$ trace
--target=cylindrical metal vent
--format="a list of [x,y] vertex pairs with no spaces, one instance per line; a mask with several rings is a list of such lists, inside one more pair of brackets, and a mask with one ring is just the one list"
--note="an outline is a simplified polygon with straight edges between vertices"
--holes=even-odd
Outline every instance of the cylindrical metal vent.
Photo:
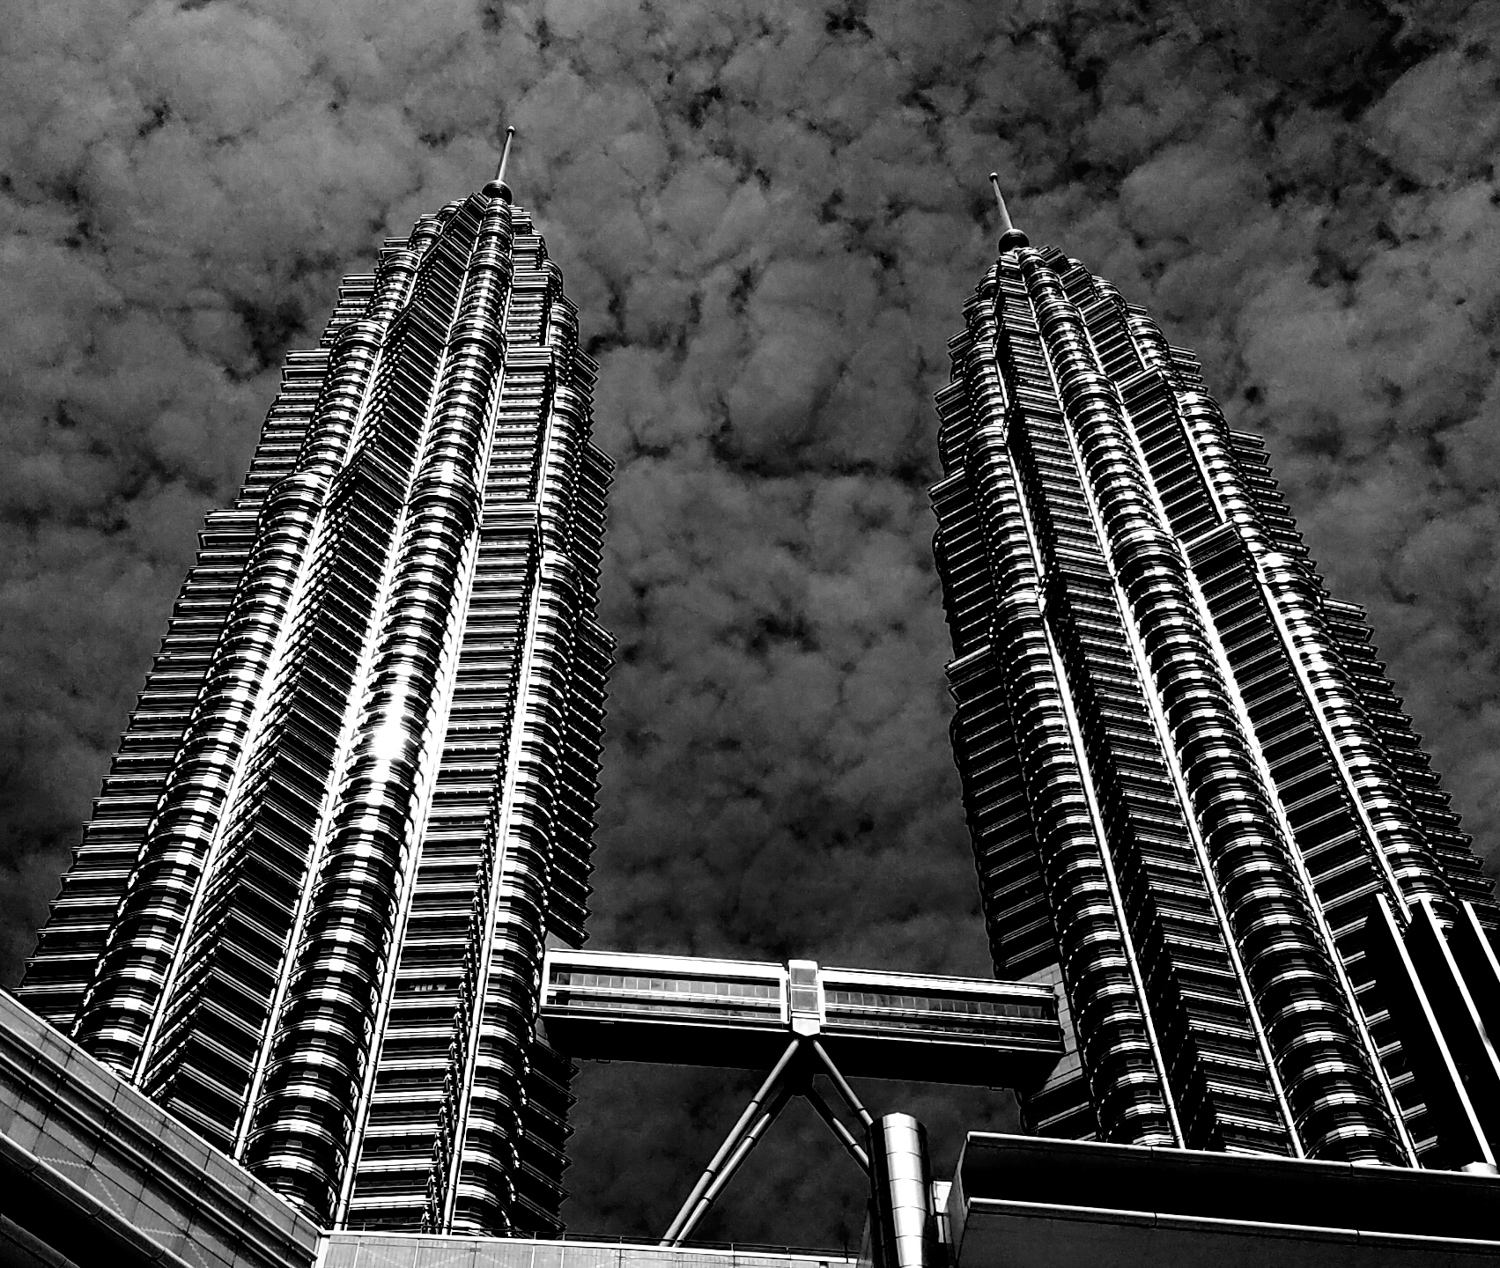
[[872,1220],[871,1241],[875,1268],[935,1268],[938,1263],[937,1224],[932,1202],[931,1170],[925,1129],[913,1116],[902,1113],[890,1113],[876,1120],[869,1128],[869,1154],[872,1165]]

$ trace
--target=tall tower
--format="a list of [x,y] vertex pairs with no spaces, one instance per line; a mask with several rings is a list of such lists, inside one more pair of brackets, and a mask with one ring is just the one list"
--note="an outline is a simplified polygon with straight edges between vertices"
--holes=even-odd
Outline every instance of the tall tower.
[[955,656],[947,671],[958,709],[951,729],[998,975],[1061,984],[1068,1004],[1069,1058],[1021,1099],[1029,1128],[1044,1135],[1405,1165],[1493,1167],[1499,1127],[1496,1011],[1484,999],[1496,960],[1486,932],[1500,912],[1370,644],[1363,611],[1328,596],[1272,480],[1260,438],[1228,428],[1190,352],[1170,346],[1150,317],[1079,263],[1013,229],[1002,205],[1000,255],[966,306],[966,328],[951,342],[952,382],[938,394],[943,478],[931,491],[939,523],[935,546]]
[[384,245],[375,275],[349,277],[318,348],[291,354],[243,488],[231,507],[212,512],[163,644],[19,992],[30,1006],[325,1226],[504,1232],[557,1229],[571,1067],[536,1035],[539,976],[546,940],[581,945],[588,900],[592,823],[610,641],[594,620],[609,461],[590,441],[593,364],[578,348],[576,314],[527,214],[512,204],[502,165],[493,182]]

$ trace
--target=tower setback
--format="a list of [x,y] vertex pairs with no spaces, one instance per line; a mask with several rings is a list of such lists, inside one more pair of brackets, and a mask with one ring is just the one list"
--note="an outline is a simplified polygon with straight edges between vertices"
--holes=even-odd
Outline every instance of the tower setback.
[[1043,1084],[1023,1090],[1027,1125],[1041,1135],[1414,1166],[1493,1166],[1500,1121],[1484,1104],[1498,1084],[1478,1001],[1494,965],[1486,931],[1500,912],[1372,648],[1363,612],[1328,596],[1278,493],[1259,437],[1229,429],[1192,358],[1102,277],[1012,228],[1002,209],[1000,256],[966,306],[966,329],[951,342],[952,381],[938,396],[943,479],[931,490],[939,524],[935,546],[952,640],[953,738],[997,974],[1062,984],[1068,1005],[1071,1053]]
[[594,621],[609,460],[590,442],[593,363],[578,349],[576,315],[540,237],[500,179],[417,223],[407,239],[387,242],[374,275],[349,277],[318,349],[288,354],[279,393],[235,504],[209,514],[199,556],[19,993],[29,1006],[326,1227],[483,1232],[557,1231],[572,1067],[536,1033],[538,979],[546,939],[582,944],[609,638]]

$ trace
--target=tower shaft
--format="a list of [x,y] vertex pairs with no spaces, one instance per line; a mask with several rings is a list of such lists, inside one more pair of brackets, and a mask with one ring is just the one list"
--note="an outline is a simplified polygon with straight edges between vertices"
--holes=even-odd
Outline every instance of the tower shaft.
[[233,508],[210,514],[198,561],[21,989],[21,998],[324,1224],[475,1232],[557,1229],[571,1067],[536,1036],[538,976],[547,935],[579,946],[587,910],[593,807],[610,641],[594,620],[609,462],[590,442],[593,363],[578,349],[576,315],[529,219],[495,183],[385,246],[375,276],[348,278],[318,351],[291,354],[247,479]]
[[1370,647],[1362,612],[1328,597],[1270,478],[1259,438],[1229,430],[1190,353],[1171,347],[1149,318],[1081,265],[1012,232],[966,310],[966,330],[952,341],[953,381],[938,395],[943,480],[932,490],[939,526],[935,544],[955,656],[948,673],[957,708],[952,730],[997,973],[1060,983],[1066,994],[1075,1050],[1046,1083],[1022,1098],[1029,1124],[1043,1134],[1412,1165],[1455,1165],[1409,1061],[1403,1032],[1367,950],[1367,925],[1382,898],[1400,914],[1425,906],[1450,923],[1466,901],[1492,922],[1491,893]]

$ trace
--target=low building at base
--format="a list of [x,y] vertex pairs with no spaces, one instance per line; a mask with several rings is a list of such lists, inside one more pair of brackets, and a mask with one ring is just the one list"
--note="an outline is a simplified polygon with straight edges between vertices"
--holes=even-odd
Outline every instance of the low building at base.
[[[0,991],[0,1268],[507,1268],[857,1268],[849,1255],[746,1247],[660,1246],[606,1240],[473,1237],[324,1229],[9,996]],[[933,1184],[930,1223],[899,1261],[952,1268],[1266,1268],[1455,1268],[1500,1263],[1500,1177],[977,1133],[969,1134],[953,1180]]]
[[1455,1268],[1500,1263],[1500,1179],[1496,1176],[975,1133],[968,1136],[939,1226],[947,1239],[947,1258],[958,1268],[1337,1268]]

